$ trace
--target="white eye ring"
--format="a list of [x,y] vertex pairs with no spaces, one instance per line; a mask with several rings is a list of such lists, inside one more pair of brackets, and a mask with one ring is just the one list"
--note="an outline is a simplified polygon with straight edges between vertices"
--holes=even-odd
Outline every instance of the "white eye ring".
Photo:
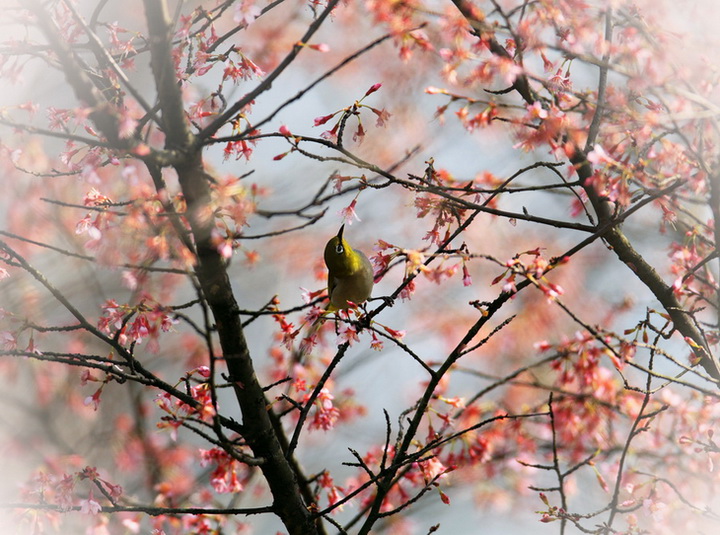
[[344,248],[341,243],[336,246],[336,252],[337,254],[341,254],[344,252]]

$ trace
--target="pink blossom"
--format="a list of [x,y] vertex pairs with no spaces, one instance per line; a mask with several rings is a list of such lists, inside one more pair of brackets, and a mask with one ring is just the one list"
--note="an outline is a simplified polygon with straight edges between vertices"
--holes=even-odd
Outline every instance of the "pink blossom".
[[601,145],[595,145],[592,150],[587,155],[587,160],[591,163],[597,165],[618,165],[618,162],[608,155]]
[[7,331],[0,331],[0,346],[5,350],[13,351],[17,348],[17,340],[11,332]]
[[393,338],[397,340],[401,340],[405,337],[406,332],[402,330],[396,330],[386,326],[383,326],[384,330]]
[[372,332],[372,336],[371,347],[373,350],[378,351],[382,350],[384,345],[382,340],[380,340],[375,332]]
[[139,521],[133,518],[124,518],[121,523],[130,533],[135,534],[140,533],[141,525]]
[[[300,286],[301,293],[301,297],[304,303],[308,304],[313,301],[325,292],[324,288],[321,290],[311,291]],[[321,312],[322,312],[322,309],[317,309]],[[314,311],[315,314],[318,311]]]
[[562,287],[558,285],[552,283],[548,283],[545,285],[541,285],[541,289],[546,296],[550,301],[555,299],[564,293],[564,291]]
[[259,17],[262,12],[261,8],[255,5],[254,0],[243,0],[243,1],[235,4],[235,10],[233,18],[235,22],[247,26],[254,22],[257,17]]
[[80,503],[81,507],[80,509],[81,513],[91,515],[96,515],[102,510],[102,506],[98,502],[93,499],[93,493],[94,492],[90,491],[88,499],[81,500]]
[[343,342],[348,342],[351,344],[355,342],[359,341],[358,333],[355,327],[347,323],[342,322],[339,327],[339,339]]
[[312,420],[310,423],[310,428],[321,429],[326,431],[334,427],[334,425],[341,414],[338,409],[334,407],[333,401],[334,397],[327,388],[323,388],[320,392],[315,402],[315,412]]
[[340,210],[338,214],[342,216],[343,222],[344,224],[351,225],[354,219],[360,222],[361,220],[357,215],[355,209],[356,204],[357,206],[357,199],[354,199],[350,205]]
[[129,289],[133,290],[137,289],[138,285],[138,280],[136,274],[128,270],[124,270],[121,275],[121,279],[124,286]]
[[207,366],[199,366],[196,370],[201,376],[205,378],[209,378],[210,376],[210,368]]
[[531,118],[543,119],[547,118],[548,114],[547,110],[544,109],[540,101],[536,101],[531,105],[527,105],[528,116]]
[[102,386],[95,391],[91,396],[86,397],[83,402],[86,407],[92,405],[94,411],[97,411],[99,407],[100,399],[102,391]]
[[325,43],[321,43],[319,44],[314,44],[308,45],[308,48],[324,53],[326,53],[330,51],[330,46]]
[[219,253],[222,258],[226,259],[230,259],[233,255],[233,245],[231,240],[225,240],[219,244],[217,248]]
[[368,89],[363,98],[379,90],[382,85],[381,83],[376,83]]
[[359,142],[359,144],[363,140],[366,133],[366,132],[362,124],[363,123],[358,123],[357,127],[353,135],[353,141]]
[[462,281],[464,286],[468,286],[472,285],[472,279],[469,273],[469,271],[467,267],[463,263],[462,270],[463,276]]
[[380,109],[370,108],[370,109],[376,116],[376,127],[380,128],[381,127],[386,127],[387,123],[391,116],[391,114],[384,109]]
[[244,487],[238,476],[238,470],[241,466],[236,461],[225,452],[219,448],[213,448],[209,450],[200,449],[200,462],[201,466],[207,466],[214,463],[216,466],[212,472],[210,478],[211,483],[216,492],[221,493],[232,493],[241,492]]
[[318,126],[322,125],[326,123],[333,118],[335,114],[329,114],[329,115],[318,117],[314,119],[314,126]]

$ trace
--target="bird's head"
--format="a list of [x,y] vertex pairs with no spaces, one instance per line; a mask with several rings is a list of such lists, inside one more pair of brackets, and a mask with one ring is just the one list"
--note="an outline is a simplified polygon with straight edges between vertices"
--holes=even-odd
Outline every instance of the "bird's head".
[[324,256],[325,263],[332,276],[337,277],[349,276],[361,267],[361,260],[359,256],[352,248],[348,242],[343,238],[344,226],[343,224],[339,230],[337,235],[331,238],[327,243],[325,247]]

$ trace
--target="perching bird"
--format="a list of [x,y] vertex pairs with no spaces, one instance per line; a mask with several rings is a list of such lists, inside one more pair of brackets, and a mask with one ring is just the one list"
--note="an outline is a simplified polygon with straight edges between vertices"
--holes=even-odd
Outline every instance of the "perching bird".
[[305,355],[309,353],[317,342],[316,337],[327,313],[350,308],[352,304],[359,305],[368,300],[372,291],[374,280],[372,265],[363,252],[353,249],[343,237],[344,224],[336,236],[332,237],[326,244],[324,254],[324,260],[328,270],[328,289],[329,303],[322,315],[309,326],[307,333],[303,338],[293,360],[296,363],[301,363]]
[[337,310],[350,308],[351,304],[360,305],[370,297],[374,281],[373,268],[367,256],[362,252],[352,248],[348,242],[343,238],[344,225],[342,225],[337,235],[330,239],[326,245],[324,253],[324,260],[328,270],[328,292],[330,303],[328,310]]

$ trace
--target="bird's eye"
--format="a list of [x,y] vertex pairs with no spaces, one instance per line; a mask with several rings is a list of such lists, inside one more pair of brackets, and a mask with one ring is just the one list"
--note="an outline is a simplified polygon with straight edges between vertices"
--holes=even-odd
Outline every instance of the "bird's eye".
[[344,252],[344,248],[342,244],[338,244],[336,247],[336,253],[339,254],[343,254]]

